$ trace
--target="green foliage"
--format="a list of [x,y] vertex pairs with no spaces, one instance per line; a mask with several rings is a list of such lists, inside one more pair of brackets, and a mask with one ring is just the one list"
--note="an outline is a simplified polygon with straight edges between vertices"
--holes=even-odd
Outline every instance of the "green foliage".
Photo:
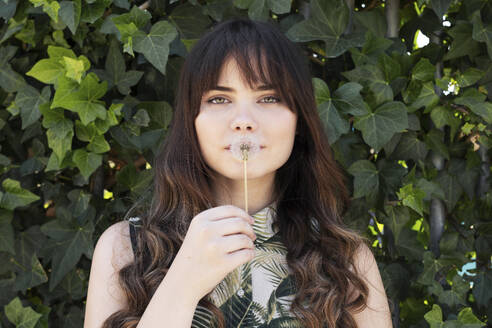
[[[154,177],[151,164],[158,146],[165,137],[173,112],[174,96],[179,70],[191,46],[215,23],[238,15],[273,22],[293,41],[300,43],[311,65],[317,108],[335,157],[348,173],[352,202],[344,220],[371,240],[392,309],[395,327],[481,327],[492,324],[492,218],[492,196],[490,172],[492,109],[492,4],[485,0],[426,0],[400,1],[399,21],[386,20],[391,1],[356,1],[352,9],[345,0],[179,0],[169,0],[133,3],[125,0],[4,0],[0,2],[0,242],[0,327],[82,327],[90,264],[95,242],[109,225],[120,220],[139,195],[146,193]],[[426,46],[415,41],[417,33],[431,38]],[[384,37],[391,26],[400,31],[397,38]]]

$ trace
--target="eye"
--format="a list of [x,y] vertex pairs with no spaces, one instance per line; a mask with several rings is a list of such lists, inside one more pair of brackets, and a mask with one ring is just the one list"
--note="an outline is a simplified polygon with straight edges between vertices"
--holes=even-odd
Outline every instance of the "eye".
[[271,96],[267,96],[262,99],[262,102],[267,103],[276,103],[280,102],[280,99],[277,97]]
[[217,104],[224,104],[226,100],[224,97],[214,97],[212,98],[207,101],[208,103]]

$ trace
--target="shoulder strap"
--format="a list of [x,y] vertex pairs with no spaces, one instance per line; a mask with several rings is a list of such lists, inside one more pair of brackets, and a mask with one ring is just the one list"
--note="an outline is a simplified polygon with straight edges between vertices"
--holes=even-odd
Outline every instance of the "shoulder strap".
[[139,228],[140,228],[141,222],[139,218],[137,217],[132,217],[128,219],[129,223],[130,236],[131,240],[132,247],[134,255],[136,255],[137,251],[137,244],[136,233]]

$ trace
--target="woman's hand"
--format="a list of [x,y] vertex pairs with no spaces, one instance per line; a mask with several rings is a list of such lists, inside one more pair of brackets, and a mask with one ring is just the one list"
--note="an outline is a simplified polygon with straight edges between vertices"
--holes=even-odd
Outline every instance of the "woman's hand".
[[240,265],[253,259],[255,252],[253,242],[256,238],[252,226],[254,219],[243,210],[235,206],[227,205],[205,210],[194,217],[191,222],[182,245],[169,269],[177,276],[181,277],[186,289],[200,299],[212,290],[219,283],[223,280],[226,275]]

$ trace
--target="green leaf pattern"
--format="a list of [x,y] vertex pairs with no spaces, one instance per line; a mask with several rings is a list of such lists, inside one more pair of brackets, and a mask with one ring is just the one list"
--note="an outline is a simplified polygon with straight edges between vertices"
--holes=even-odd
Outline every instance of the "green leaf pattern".
[[[272,224],[275,211],[275,205],[271,204],[253,215],[255,222],[252,226],[257,238],[254,242],[256,249],[256,254],[253,260],[240,266],[228,274],[207,297],[224,313],[227,327],[301,327],[300,322],[290,311],[290,306],[295,294],[295,289],[290,271],[285,258],[287,250],[281,241],[278,231],[272,230]],[[196,309],[191,328],[208,327],[216,327],[215,319],[210,311],[199,305]]]

